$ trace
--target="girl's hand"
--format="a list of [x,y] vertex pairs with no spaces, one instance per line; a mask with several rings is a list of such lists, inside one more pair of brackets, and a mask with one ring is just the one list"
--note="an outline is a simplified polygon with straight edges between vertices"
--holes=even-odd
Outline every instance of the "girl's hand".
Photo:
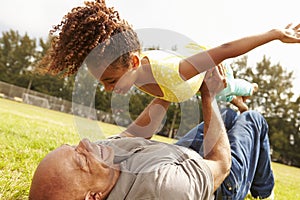
[[300,43],[300,24],[297,25],[293,27],[292,24],[288,24],[285,29],[281,30],[282,34],[282,37],[279,38],[279,40],[285,43]]

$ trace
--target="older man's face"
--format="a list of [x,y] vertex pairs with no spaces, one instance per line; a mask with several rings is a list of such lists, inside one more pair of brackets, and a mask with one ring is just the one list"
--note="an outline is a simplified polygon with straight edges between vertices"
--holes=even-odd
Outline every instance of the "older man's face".
[[110,147],[102,145],[97,145],[85,139],[76,146],[63,145],[46,156],[39,165],[34,175],[30,191],[30,198],[35,199],[83,199],[88,195],[93,195],[106,196],[112,188],[117,180],[119,175],[119,171],[117,166],[113,165],[113,161],[114,155],[113,151]]

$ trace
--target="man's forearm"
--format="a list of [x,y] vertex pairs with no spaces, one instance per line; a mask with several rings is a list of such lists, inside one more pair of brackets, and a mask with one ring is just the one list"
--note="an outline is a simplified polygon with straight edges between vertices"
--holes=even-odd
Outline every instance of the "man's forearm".
[[204,118],[204,156],[206,159],[215,160],[222,159],[228,157],[230,157],[230,148],[226,131],[223,120],[222,120],[216,100],[210,97],[202,95],[203,116]]
[[227,176],[229,172],[231,165],[231,154],[230,147],[227,134],[224,125],[223,121],[221,117],[217,103],[213,96],[207,92],[202,92],[201,95],[203,111],[204,121],[204,139],[203,143],[204,147],[204,157],[207,164],[210,168],[214,177],[214,189],[216,190]]

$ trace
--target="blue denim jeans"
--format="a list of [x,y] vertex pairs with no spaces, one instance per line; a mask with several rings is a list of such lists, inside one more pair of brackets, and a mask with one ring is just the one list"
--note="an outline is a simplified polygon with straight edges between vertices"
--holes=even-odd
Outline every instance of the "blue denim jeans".
[[[253,197],[267,198],[271,193],[274,186],[274,177],[271,169],[270,150],[268,135],[268,125],[262,115],[254,111],[246,111],[239,115],[234,111],[230,109],[223,109],[221,112],[222,116],[227,132],[231,148],[232,164],[229,176],[225,179],[216,193],[216,198],[222,196],[222,199],[243,200],[250,190]],[[190,148],[196,151],[203,156],[203,150],[202,146],[203,140],[203,133],[204,123],[202,122],[190,131],[175,144]]]

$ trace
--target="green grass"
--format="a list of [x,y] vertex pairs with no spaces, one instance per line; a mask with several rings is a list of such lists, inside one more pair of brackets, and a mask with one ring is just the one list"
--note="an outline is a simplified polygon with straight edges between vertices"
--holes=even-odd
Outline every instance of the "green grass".
[[[0,99],[0,147],[1,151],[0,160],[0,199],[7,200],[24,199],[28,199],[28,195],[32,176],[35,169],[40,160],[50,151],[61,145],[66,143],[71,144],[76,144],[85,133],[79,135],[74,116],[67,114],[3,99]],[[272,163],[275,175],[276,181],[275,191],[276,199],[283,200],[292,200],[300,199],[300,169],[275,163]],[[102,123],[80,118],[76,118],[76,123],[79,120],[90,128],[86,130],[80,130],[80,132],[94,132],[99,131],[100,126],[105,137],[118,133],[123,129],[114,125]],[[175,142],[173,140],[155,135],[153,139],[170,143]],[[247,197],[248,200],[253,198]]]
[[[275,179],[275,199],[278,200],[299,200],[300,198],[300,168],[293,167],[273,162],[272,164],[272,168],[274,173]],[[254,199],[249,197],[248,196],[247,200]]]

